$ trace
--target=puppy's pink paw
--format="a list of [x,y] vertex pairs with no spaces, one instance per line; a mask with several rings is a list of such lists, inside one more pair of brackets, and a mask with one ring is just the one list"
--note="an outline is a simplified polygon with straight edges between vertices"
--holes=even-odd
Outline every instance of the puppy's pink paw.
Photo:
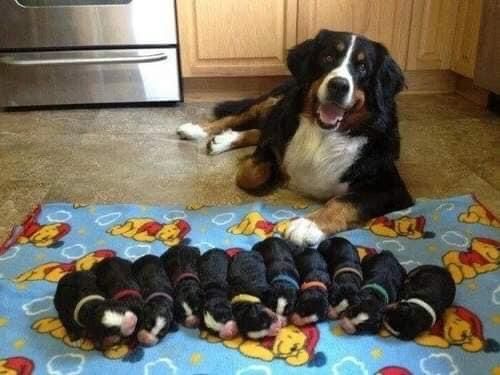
[[268,336],[274,336],[278,335],[279,331],[281,328],[281,322],[277,319],[270,325]]
[[124,315],[123,319],[122,320],[120,329],[123,336],[126,337],[132,335],[135,330],[137,322],[137,316],[133,313],[129,311],[127,311]]
[[143,345],[148,346],[153,346],[157,344],[159,339],[149,332],[145,330],[140,330],[137,335],[137,338],[139,342]]
[[226,322],[223,327],[219,333],[220,338],[226,340],[231,339],[237,335],[238,333],[238,328],[236,322],[233,320],[229,320],[231,321]]
[[198,327],[199,323],[199,319],[198,317],[194,315],[190,315],[185,319],[184,324],[187,328],[194,328]]
[[349,319],[344,317],[339,322],[339,324],[344,331],[345,332],[348,334],[354,334],[356,331],[356,327]]

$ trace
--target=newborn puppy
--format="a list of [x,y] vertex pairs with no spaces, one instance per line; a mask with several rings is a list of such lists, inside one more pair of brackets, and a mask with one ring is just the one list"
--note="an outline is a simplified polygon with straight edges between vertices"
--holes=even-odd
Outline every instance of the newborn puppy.
[[203,301],[203,296],[198,273],[198,264],[200,256],[200,252],[198,248],[180,244],[172,247],[164,253],[161,257],[164,267],[172,282],[175,291],[174,306],[174,318],[181,324],[189,328],[194,328],[198,326],[200,322],[200,318]]
[[230,286],[231,303],[234,316],[240,333],[252,339],[259,339],[266,336],[276,336],[281,325],[275,313],[264,305],[262,302],[269,290],[269,285],[266,279],[264,261],[260,253],[251,251],[241,251],[232,256],[228,274],[228,279]]
[[318,250],[327,262],[329,272],[332,282],[329,292],[329,298],[330,308],[328,314],[329,319],[337,319],[342,312],[349,306],[355,303],[359,302],[357,296],[363,280],[362,268],[357,250],[348,240],[340,237],[335,237],[324,241],[318,246]]
[[282,326],[286,325],[286,317],[293,311],[297,297],[297,292],[299,288],[299,274],[294,262],[292,245],[288,242],[278,237],[271,237],[254,245],[252,250],[260,253],[263,257],[266,268],[266,276],[271,288],[266,299],[266,305],[270,307],[276,313],[281,321]]
[[73,341],[83,338],[90,338],[97,347],[106,347],[118,343],[122,336],[129,336],[133,333],[137,319],[135,315],[123,302],[108,300],[105,295],[98,287],[96,275],[90,271],[77,271],[64,275],[58,283],[54,299],[54,304],[60,320],[67,332],[69,338]]
[[292,320],[295,325],[300,326],[325,320],[327,317],[329,309],[328,292],[331,283],[327,265],[320,252],[312,248],[308,248],[295,257],[295,262],[300,275],[301,285]]
[[393,254],[388,251],[382,251],[381,253],[365,257],[362,262],[362,266],[364,283],[358,295],[359,302],[351,306],[342,314],[340,324],[346,333],[352,334],[358,332],[378,333],[382,323],[384,308],[387,305],[398,300],[399,292],[406,277],[406,271],[399,263]]
[[139,286],[132,275],[131,262],[125,259],[117,257],[112,257],[103,260],[95,264],[92,269],[97,278],[97,285],[106,295],[109,298],[116,301],[120,301],[125,304],[132,313],[128,318],[129,326],[124,335],[128,336],[135,332],[137,322],[142,319],[143,305],[142,297]]
[[145,255],[135,261],[132,265],[132,272],[141,290],[145,305],[144,306],[143,318],[139,325],[137,337],[139,342],[144,345],[156,345],[167,333],[173,320],[173,288],[163,266],[161,259],[157,256],[153,255]]
[[452,304],[455,297],[456,288],[453,279],[448,271],[444,268],[433,265],[423,265],[412,270],[408,275],[404,282],[400,295],[400,301],[387,307],[384,318],[384,325],[387,330],[399,338],[405,340],[412,340],[420,333],[431,328],[444,312]]
[[218,249],[212,249],[201,255],[199,262],[199,273],[201,285],[204,293],[205,299],[202,310],[203,312],[203,322],[208,329],[216,333],[223,339],[229,339],[233,337],[238,333],[236,323],[233,316],[229,299],[229,286],[227,280],[228,269],[230,261],[230,256],[224,250]]

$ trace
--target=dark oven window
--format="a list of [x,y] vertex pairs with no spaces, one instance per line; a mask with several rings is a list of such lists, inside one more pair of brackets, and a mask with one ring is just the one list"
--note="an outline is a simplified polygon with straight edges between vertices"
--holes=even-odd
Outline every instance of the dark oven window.
[[29,7],[39,7],[62,6],[70,6],[93,5],[114,5],[127,4],[133,1],[131,0],[17,0],[17,2],[24,6]]

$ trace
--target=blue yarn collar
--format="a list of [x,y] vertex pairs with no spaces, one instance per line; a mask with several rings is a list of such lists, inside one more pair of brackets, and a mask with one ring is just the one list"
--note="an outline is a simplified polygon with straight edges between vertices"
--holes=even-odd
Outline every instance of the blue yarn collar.
[[291,277],[287,275],[279,275],[272,279],[271,284],[273,284],[278,281],[282,281],[286,282],[294,287],[294,289],[299,289],[299,286],[296,280]]

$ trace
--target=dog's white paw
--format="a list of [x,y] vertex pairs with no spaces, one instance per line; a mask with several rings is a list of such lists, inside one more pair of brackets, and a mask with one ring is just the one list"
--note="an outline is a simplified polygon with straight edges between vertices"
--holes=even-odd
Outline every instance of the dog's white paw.
[[232,148],[232,144],[239,138],[239,133],[231,130],[226,131],[213,137],[213,139],[209,142],[207,146],[207,150],[208,154],[213,155],[219,154],[226,151],[230,150]]
[[187,123],[180,125],[177,129],[177,133],[181,139],[194,140],[199,140],[207,138],[208,135],[204,129],[200,126],[196,124],[188,123]]
[[285,233],[285,238],[290,240],[300,246],[315,246],[319,244],[325,237],[325,235],[314,222],[306,218],[299,218],[290,222],[287,229]]

